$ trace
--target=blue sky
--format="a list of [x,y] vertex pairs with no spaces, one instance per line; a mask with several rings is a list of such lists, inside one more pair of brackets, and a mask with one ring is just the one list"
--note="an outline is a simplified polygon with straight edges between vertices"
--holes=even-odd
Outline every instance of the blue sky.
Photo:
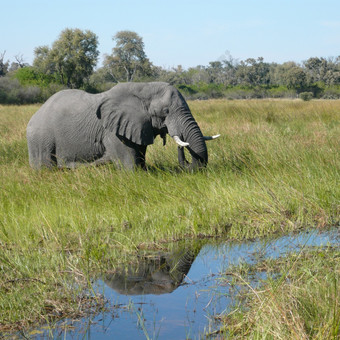
[[90,29],[98,36],[101,55],[98,65],[100,67],[103,54],[110,53],[114,44],[111,37],[119,30],[131,30],[137,32],[143,39],[147,56],[156,65],[164,67],[173,67],[179,64],[186,68],[199,65],[207,65],[211,61],[218,60],[229,52],[233,58],[241,60],[263,56],[266,62],[302,61],[314,56],[329,57],[340,55],[340,0],[245,0],[241,1],[233,0],[107,0],[22,0],[10,1],[1,0],[0,39],[0,52],[6,51],[5,60],[14,61],[14,55],[22,54],[25,62],[32,63],[34,56],[34,48],[43,45],[51,46],[64,28]]

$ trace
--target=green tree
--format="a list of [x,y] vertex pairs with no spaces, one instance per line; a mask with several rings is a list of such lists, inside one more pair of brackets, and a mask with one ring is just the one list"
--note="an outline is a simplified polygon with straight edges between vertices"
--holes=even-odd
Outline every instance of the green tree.
[[221,61],[211,61],[213,62],[209,62],[209,66],[207,68],[208,73],[210,77],[210,82],[213,83],[222,84],[224,79],[224,70],[223,65]]
[[188,83],[191,84],[209,83],[210,81],[210,75],[205,66],[199,65],[198,66],[189,68],[187,72],[186,71],[187,75]]
[[288,88],[293,89],[294,89],[298,92],[302,91],[306,88],[307,84],[307,79],[305,71],[300,67],[296,66],[289,69],[285,76],[285,84]]
[[282,64],[273,64],[271,65],[270,74],[270,83],[273,85],[287,85],[287,81],[286,76],[290,69],[297,67],[299,67],[298,64],[292,61],[288,61],[290,62],[285,62]]
[[33,66],[39,71],[48,75],[53,75],[56,71],[56,66],[52,59],[51,51],[49,47],[47,46],[40,46],[36,48],[35,47],[34,52],[35,58],[33,62]]
[[239,65],[238,60],[235,59],[229,54],[227,59],[225,59],[223,60],[224,68],[224,84],[227,85],[237,85],[237,80],[236,73],[238,66]]
[[132,31],[119,31],[113,38],[113,40],[116,44],[112,51],[112,55],[107,55],[104,60],[104,66],[115,82],[124,81],[131,82],[137,77],[146,77],[152,75],[152,65],[146,55],[144,49],[144,44],[142,38],[136,33]]
[[331,58],[326,59],[324,58],[313,57],[305,61],[304,64],[306,71],[309,83],[317,83],[321,82],[327,85],[334,85],[339,84],[339,57],[335,59]]
[[241,85],[242,84],[254,86],[261,85],[268,85],[270,80],[269,74],[270,70],[270,65],[267,63],[265,63],[263,57],[258,57],[257,60],[253,58],[249,58],[244,61],[241,61],[239,66],[237,69],[236,74],[240,80]]
[[327,72],[328,68],[328,64],[326,59],[323,58],[313,57],[304,62],[304,66],[305,66],[309,82],[312,83],[322,81],[324,81],[324,77]]
[[96,66],[99,54],[98,48],[98,38],[94,33],[88,30],[84,31],[77,29],[66,29],[61,32],[59,39],[54,42],[51,49],[46,46],[37,47],[35,50],[35,56],[34,65],[48,74],[52,73],[56,74],[57,78],[61,83],[66,85],[70,88],[80,88],[87,82],[95,67]]

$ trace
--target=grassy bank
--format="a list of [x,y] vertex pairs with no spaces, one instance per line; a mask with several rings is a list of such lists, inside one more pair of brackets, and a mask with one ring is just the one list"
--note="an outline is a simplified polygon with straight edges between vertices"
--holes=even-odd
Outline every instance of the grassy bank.
[[205,134],[221,133],[221,139],[209,143],[209,164],[206,170],[193,174],[181,172],[178,167],[176,145],[171,141],[163,148],[161,139],[148,149],[147,160],[150,170],[130,172],[116,170],[109,166],[80,168],[73,171],[34,171],[29,167],[25,134],[26,123],[39,106],[0,106],[0,331],[8,326],[20,327],[39,320],[55,318],[78,312],[82,304],[80,291],[74,290],[74,283],[86,284],[95,272],[114,267],[117,257],[124,260],[124,253],[136,251],[140,248],[162,246],[165,241],[203,235],[221,235],[227,233],[227,237],[238,239],[250,238],[307,227],[331,225],[339,221],[340,179],[339,171],[340,167],[339,147],[340,141],[340,101],[276,101],[272,100],[230,101],[216,100],[189,102],[192,112]]
[[241,293],[243,302],[228,315],[220,317],[223,325],[221,331],[234,339],[340,339],[340,303],[339,292],[340,266],[340,254],[339,249],[325,248],[308,248],[298,254],[294,254],[274,260],[272,259],[266,260],[248,268],[233,268],[233,275],[239,284],[247,286],[252,273],[260,271],[267,271],[268,277],[258,289],[249,289],[247,293]]

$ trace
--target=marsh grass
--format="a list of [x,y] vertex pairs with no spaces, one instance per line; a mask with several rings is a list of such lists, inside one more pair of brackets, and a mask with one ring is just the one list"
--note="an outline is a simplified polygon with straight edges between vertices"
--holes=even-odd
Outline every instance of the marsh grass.
[[239,239],[258,237],[317,225],[321,227],[339,222],[340,175],[339,171],[340,101],[309,101],[268,100],[234,101],[215,100],[189,102],[190,106],[197,121],[206,135],[220,133],[221,138],[208,144],[209,162],[207,169],[196,173],[181,172],[178,166],[176,146],[170,139],[164,148],[160,138],[149,148],[147,154],[148,172],[116,170],[110,165],[98,167],[82,167],[75,170],[50,170],[34,171],[29,167],[25,131],[28,120],[39,106],[0,106],[0,330],[7,325],[26,324],[47,318],[46,307],[49,301],[62,301],[71,309],[77,310],[79,292],[73,287],[86,287],[95,273],[108,268],[112,270],[118,261],[125,260],[125,254],[149,247],[160,247],[168,241],[188,238],[226,235],[230,238]]
[[324,247],[306,249],[297,254],[293,254],[275,260],[269,259],[241,271],[236,267],[233,272],[243,283],[249,281],[248,275],[253,272],[266,271],[269,276],[258,289],[250,289],[243,298],[247,302],[242,307],[237,308],[228,315],[221,318],[223,326],[221,330],[234,339],[340,339],[340,300],[339,296],[340,262],[340,253],[338,248]]

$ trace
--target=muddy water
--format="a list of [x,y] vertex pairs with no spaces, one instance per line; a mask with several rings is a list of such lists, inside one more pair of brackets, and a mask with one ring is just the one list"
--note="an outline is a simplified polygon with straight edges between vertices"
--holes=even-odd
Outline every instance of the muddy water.
[[[167,251],[162,253],[142,254],[126,268],[119,268],[114,272],[105,274],[93,284],[95,291],[102,293],[109,301],[107,311],[89,318],[78,321],[67,320],[59,324],[59,328],[41,335],[41,338],[49,336],[66,339],[142,339],[146,338],[173,339],[199,338],[204,332],[211,331],[219,327],[212,316],[221,313],[230,311],[235,301],[235,290],[221,280],[221,273],[226,272],[231,265],[236,265],[242,262],[253,263],[269,257],[275,258],[291,252],[297,252],[306,246],[339,245],[340,237],[338,228],[323,232],[313,231],[293,234],[275,239],[238,243],[227,241],[217,243],[210,241],[201,241],[190,244],[177,244]],[[252,285],[257,285],[263,274],[259,272]]]

